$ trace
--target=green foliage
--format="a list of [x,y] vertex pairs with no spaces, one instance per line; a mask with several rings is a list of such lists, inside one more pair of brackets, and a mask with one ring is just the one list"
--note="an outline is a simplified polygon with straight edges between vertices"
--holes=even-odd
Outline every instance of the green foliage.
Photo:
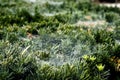
[[55,20],[56,18],[59,22],[63,23],[67,23],[68,22],[70,18],[69,15],[65,15],[59,14],[60,15],[55,15]]
[[115,38],[119,40],[120,40],[120,26],[117,26],[115,29],[115,34],[116,32]]
[[[65,0],[67,1],[61,0],[54,0],[53,2],[47,1],[49,2],[39,2],[31,3],[21,0],[0,0],[0,11],[1,9],[0,16],[0,80],[105,80],[114,79],[119,80],[120,73],[119,68],[120,52],[120,43],[119,38],[120,34],[119,21],[120,16],[119,15],[120,9],[116,8],[110,8],[103,6],[102,7],[96,4],[90,2],[90,0]],[[87,25],[83,26],[76,26],[77,22],[81,21],[82,22],[89,21],[104,20],[105,18],[107,22],[101,26],[101,25],[91,26]],[[49,13],[53,15],[46,15],[44,14]],[[60,5],[56,5],[60,1],[61,3]],[[86,19],[87,15],[90,19]]]
[[105,14],[105,18],[107,22],[112,22],[118,20],[120,16],[118,16],[120,15],[114,12],[108,12]]
[[[39,55],[34,55],[33,53],[29,53],[29,50],[30,46],[24,47],[26,48],[21,51],[22,47],[17,44],[12,45],[7,42],[1,42],[1,44],[7,44],[5,50],[6,51],[2,50],[2,45],[0,49],[1,50],[0,59],[1,62],[0,67],[1,72],[0,73],[0,79],[4,80],[8,79],[12,80],[17,79],[17,80],[21,79],[23,80],[34,79],[38,80],[39,79],[44,80],[44,79],[48,80],[52,79],[53,80],[64,80],[68,79],[72,80],[76,79],[77,80],[84,80],[88,79],[91,80],[95,78],[96,80],[98,75],[98,80],[104,79],[102,75],[105,72],[99,72],[96,67],[96,63],[91,61],[89,63],[89,60],[86,61],[82,60],[76,62],[78,63],[70,64],[66,64],[57,67],[46,64],[42,65],[42,63],[37,63],[37,59],[34,57]],[[44,58],[44,59],[48,57],[48,54],[41,52],[43,53],[38,53],[40,54],[40,58]],[[97,75],[95,71],[94,75],[91,71],[93,69],[97,71]],[[106,73],[105,73],[104,76],[108,74]],[[21,48],[18,48],[19,47]]]
[[39,58],[44,60],[49,59],[50,55],[51,54],[45,51],[38,51],[37,53],[36,51],[36,56]]
[[46,29],[48,32],[55,32],[57,30],[57,26],[58,27],[60,23],[56,20],[56,21],[49,19],[51,20],[45,21],[41,21],[41,22],[37,24],[36,29],[40,29],[39,30],[42,28]]
[[115,42],[114,37],[114,33],[113,32],[109,32],[108,30],[108,32],[104,30],[97,30],[93,31],[93,32],[96,43],[104,43],[102,44],[106,43],[109,44],[113,44]]
[[[36,68],[34,60],[34,57],[33,59],[31,54],[26,54],[26,52],[29,47],[29,46],[25,48],[21,53],[19,48],[17,47],[19,47],[16,43],[13,47],[11,44],[7,43],[7,45],[5,49],[6,50],[1,50],[2,53],[0,55],[0,59],[1,57],[0,62],[1,62],[0,65],[0,72],[1,70],[0,75],[1,73],[0,78],[0,79],[4,80],[8,79],[12,80],[17,79],[17,80],[22,79],[22,80],[26,78],[29,75],[34,76],[32,75],[36,73],[34,72]],[[4,45],[4,42],[0,43],[2,44],[3,43]]]
[[84,9],[90,10],[90,9],[92,6],[90,2],[79,2],[76,4],[76,8],[78,8],[80,10],[86,10]]
[[[9,25],[10,26],[6,27],[1,26],[0,34],[1,36],[0,35],[0,40],[7,40],[11,42],[12,43],[19,41],[19,38],[20,37],[25,37],[26,33],[26,31],[25,30],[21,28],[16,25],[11,26]],[[19,37],[18,37],[18,36],[19,36]]]

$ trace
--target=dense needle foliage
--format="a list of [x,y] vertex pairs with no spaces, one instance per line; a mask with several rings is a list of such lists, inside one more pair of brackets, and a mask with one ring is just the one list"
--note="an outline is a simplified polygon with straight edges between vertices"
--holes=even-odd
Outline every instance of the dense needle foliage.
[[96,3],[91,3],[90,0],[36,0],[36,2],[31,2],[28,0],[0,0],[0,80],[120,80],[120,19],[120,9],[116,7],[110,7],[100,6]]

